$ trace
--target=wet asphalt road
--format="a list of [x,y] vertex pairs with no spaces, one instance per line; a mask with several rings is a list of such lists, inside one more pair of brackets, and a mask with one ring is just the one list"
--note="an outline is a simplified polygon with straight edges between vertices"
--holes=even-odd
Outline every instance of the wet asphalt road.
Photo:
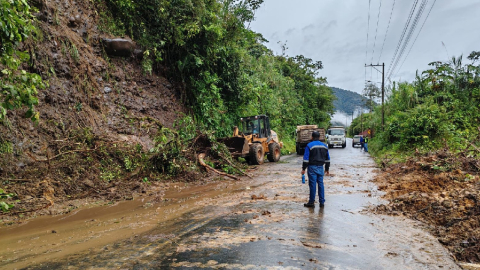
[[332,164],[330,170],[333,176],[325,177],[326,199],[325,208],[304,208],[303,203],[307,201],[308,185],[301,185],[301,157],[295,155],[283,157],[279,163],[267,163],[256,169],[254,180],[245,180],[245,185],[225,190],[213,199],[192,198],[198,207],[174,220],[159,222],[154,229],[108,245],[29,267],[25,269],[459,269],[447,252],[436,240],[421,229],[418,224],[402,217],[392,217],[372,214],[367,208],[380,203],[380,194],[371,180],[375,173],[374,163],[368,154],[352,147],[350,142],[345,149],[340,148],[330,149]]

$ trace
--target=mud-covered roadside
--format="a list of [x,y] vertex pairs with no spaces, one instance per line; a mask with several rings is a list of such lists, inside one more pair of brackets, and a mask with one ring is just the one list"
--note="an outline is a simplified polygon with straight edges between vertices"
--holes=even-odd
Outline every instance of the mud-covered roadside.
[[375,178],[380,190],[387,192],[384,197],[391,202],[387,205],[382,205],[375,208],[376,212],[394,215],[404,215],[413,219],[423,222],[426,228],[445,246],[450,250],[456,260],[462,262],[476,263],[480,262],[480,180],[478,173],[480,166],[479,160],[463,155],[449,153],[448,151],[441,151],[436,153],[432,153],[427,156],[417,157],[403,163],[389,166]]
[[178,189],[172,185],[164,197],[173,201],[157,203],[147,200],[134,200],[114,206],[81,211],[60,217],[47,217],[36,220],[24,226],[13,226],[0,232],[0,244],[10,247],[0,253],[0,266],[21,267],[28,269],[169,269],[411,269],[458,269],[447,251],[433,237],[417,226],[416,222],[404,217],[377,215],[365,211],[365,207],[378,205],[382,193],[371,180],[376,174],[375,164],[368,154],[360,152],[358,148],[332,149],[330,153],[332,160],[331,175],[325,179],[327,201],[324,207],[306,208],[302,205],[307,200],[308,186],[301,183],[300,176],[302,157],[298,156],[283,157],[279,163],[267,163],[250,172],[252,179],[246,177],[239,181],[221,181],[216,184]]

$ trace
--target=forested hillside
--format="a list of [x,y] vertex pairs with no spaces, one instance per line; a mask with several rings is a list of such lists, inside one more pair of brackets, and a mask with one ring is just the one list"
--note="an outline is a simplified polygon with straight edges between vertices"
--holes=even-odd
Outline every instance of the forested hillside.
[[[198,149],[207,149],[214,159],[209,164],[228,173],[242,173],[241,165],[235,165],[216,141],[216,137],[229,136],[240,117],[261,114],[270,115],[272,129],[276,130],[285,144],[284,152],[292,151],[295,126],[301,124],[327,125],[333,110],[333,93],[325,84],[326,79],[318,76],[318,71],[323,68],[322,62],[301,56],[276,55],[265,46],[267,41],[260,35],[247,28],[262,0],[235,1],[203,0],[158,1],[154,0],[109,0],[49,1],[43,0],[15,1],[0,0],[0,67],[2,71],[0,83],[0,161],[1,195],[15,202],[17,210],[45,207],[59,201],[88,196],[93,189],[97,195],[119,199],[129,197],[132,190],[141,191],[152,181],[172,179],[187,181],[201,178],[204,172],[196,161]],[[2,204],[2,210],[7,211],[12,205]]]
[[350,113],[361,110],[362,108],[367,109],[367,99],[361,95],[355,92],[334,87],[331,88],[336,98],[333,103],[334,105],[335,111],[340,111],[346,113]]

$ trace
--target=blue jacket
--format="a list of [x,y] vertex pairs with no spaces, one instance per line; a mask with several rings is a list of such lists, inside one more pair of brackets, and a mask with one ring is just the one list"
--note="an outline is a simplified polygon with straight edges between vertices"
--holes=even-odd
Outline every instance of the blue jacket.
[[327,145],[323,143],[318,140],[315,140],[311,142],[306,146],[303,161],[302,169],[305,170],[309,165],[313,165],[322,166],[325,164],[325,171],[329,171],[330,162],[330,158]]

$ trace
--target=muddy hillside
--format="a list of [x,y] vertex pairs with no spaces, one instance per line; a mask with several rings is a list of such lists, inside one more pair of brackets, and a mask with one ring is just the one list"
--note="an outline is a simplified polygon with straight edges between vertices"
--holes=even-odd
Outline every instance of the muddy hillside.
[[37,8],[36,16],[41,34],[39,40],[26,42],[21,49],[30,52],[31,62],[23,68],[40,75],[49,85],[38,93],[39,104],[35,107],[40,116],[37,122],[24,118],[25,110],[12,110],[8,112],[6,123],[0,130],[0,175],[1,187],[8,193],[15,193],[16,207],[11,213],[26,213],[44,208],[65,200],[101,196],[112,198],[129,198],[133,192],[141,192],[143,186],[151,180],[150,175],[137,175],[145,153],[154,146],[154,139],[161,127],[170,127],[186,110],[179,98],[177,84],[165,78],[163,69],[159,66],[151,74],[142,68],[141,61],[143,50],[126,36],[112,36],[101,31],[99,15],[91,1],[53,1],[33,0],[28,3]]

